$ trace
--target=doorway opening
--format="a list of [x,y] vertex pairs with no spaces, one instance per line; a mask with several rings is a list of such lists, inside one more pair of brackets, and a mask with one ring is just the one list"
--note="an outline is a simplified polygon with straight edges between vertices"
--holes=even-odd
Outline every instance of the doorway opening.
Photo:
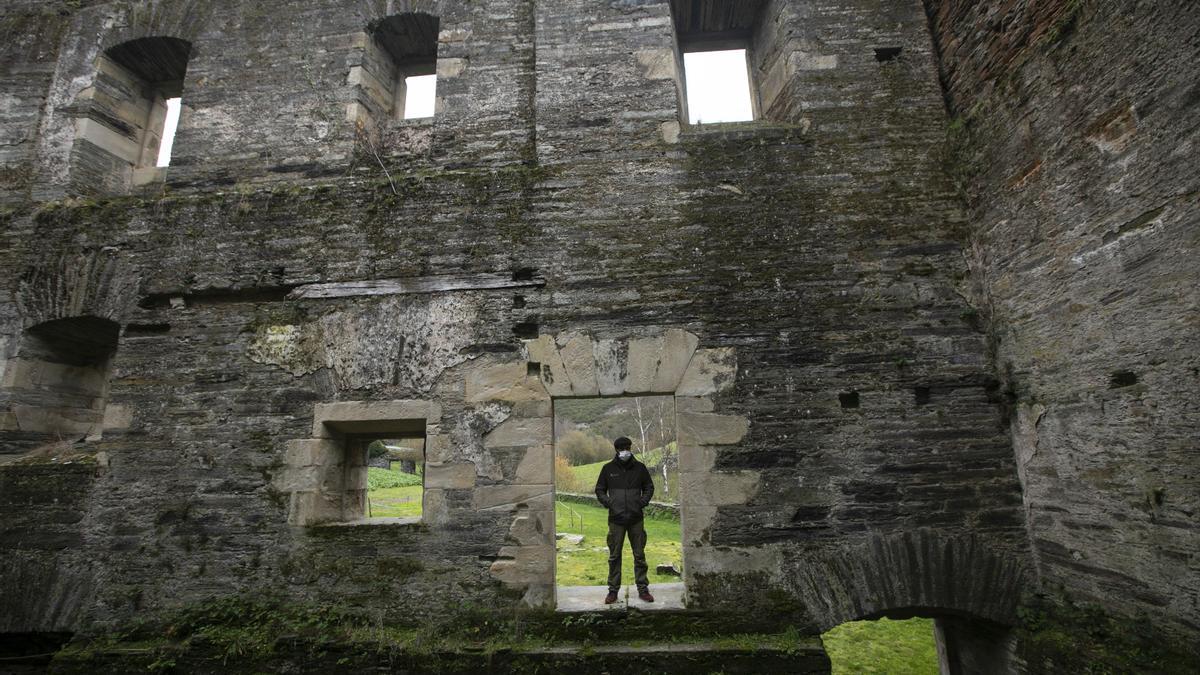
[[[684,596],[682,543],[679,502],[679,457],[674,399],[673,395],[556,399],[554,405],[555,563],[556,604],[559,611],[589,611],[635,607],[643,610],[682,609]],[[604,467],[615,458],[614,441],[622,436],[632,440],[633,459],[645,466],[653,484],[653,497],[642,509],[640,522],[646,533],[645,555],[649,587],[656,601],[649,603],[639,600],[633,555],[628,537],[622,544],[620,579],[616,603],[605,603],[609,588],[609,513],[595,492]]]

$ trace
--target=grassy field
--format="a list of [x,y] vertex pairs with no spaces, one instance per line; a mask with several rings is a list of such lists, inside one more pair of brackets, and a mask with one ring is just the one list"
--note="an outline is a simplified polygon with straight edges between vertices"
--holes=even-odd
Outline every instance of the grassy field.
[[[592,506],[572,503],[556,502],[556,526],[559,533],[584,534],[584,539],[578,546],[570,545],[564,540],[558,540],[556,583],[561,586],[604,585],[607,580],[607,511],[598,505]],[[673,563],[682,570],[681,537],[679,522],[647,518],[645,522],[648,539],[646,550],[650,584],[680,582],[678,577],[655,574],[655,567],[661,563]],[[632,555],[627,541],[623,553],[623,584],[634,584]],[[575,513],[575,526],[571,527],[571,511]],[[582,530],[579,526],[580,516],[583,521]]]
[[821,636],[832,663],[832,675],[936,675],[939,671],[931,619],[915,618],[902,621],[896,621],[885,619],[844,623]]
[[422,513],[422,499],[423,487],[419,485],[394,488],[386,488],[369,491],[368,496],[370,503],[370,513],[372,518],[393,517],[419,517]]

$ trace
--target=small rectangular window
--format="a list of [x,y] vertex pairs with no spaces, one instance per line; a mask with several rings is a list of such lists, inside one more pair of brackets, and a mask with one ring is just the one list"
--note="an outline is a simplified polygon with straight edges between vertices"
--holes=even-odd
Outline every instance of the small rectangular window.
[[403,104],[403,119],[417,119],[433,117],[435,113],[436,85],[436,74],[406,76],[405,80],[405,96]]
[[181,110],[181,97],[175,97],[166,100],[166,112],[156,165],[158,167],[165,167],[169,166]]
[[685,52],[684,65],[689,123],[696,124],[749,121],[755,119],[750,84],[747,49]]

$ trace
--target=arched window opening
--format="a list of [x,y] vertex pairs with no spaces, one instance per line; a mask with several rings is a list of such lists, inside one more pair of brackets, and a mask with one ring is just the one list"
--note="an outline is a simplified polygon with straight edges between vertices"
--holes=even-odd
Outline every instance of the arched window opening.
[[48,321],[29,328],[22,334],[15,356],[6,364],[0,396],[0,414],[2,418],[0,452],[19,453],[57,442],[75,442],[96,434],[101,430],[107,398],[111,359],[117,348],[120,327],[112,321],[94,317],[79,317]]
[[90,97],[90,104],[78,127],[79,137],[87,143],[79,144],[76,166],[81,182],[97,191],[120,192],[124,188],[155,182],[163,178],[163,169],[169,165],[182,104],[183,84],[191,51],[190,42],[173,37],[147,37],[124,42],[109,49],[98,59],[95,84],[84,96]]
[[387,17],[368,27],[361,61],[350,69],[350,84],[356,85],[358,91],[353,116],[356,121],[370,130],[376,130],[391,120],[410,120],[431,118],[435,115],[437,46],[439,27],[438,17],[423,13],[406,13]]

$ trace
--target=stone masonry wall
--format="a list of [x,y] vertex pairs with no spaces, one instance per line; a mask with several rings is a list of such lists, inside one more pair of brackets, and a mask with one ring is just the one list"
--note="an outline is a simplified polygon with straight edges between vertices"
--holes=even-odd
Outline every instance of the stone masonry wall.
[[[1011,623],[1027,554],[1020,490],[983,335],[961,288],[967,275],[959,239],[965,217],[942,167],[945,118],[923,11],[915,0],[882,9],[872,0],[768,3],[777,33],[782,85],[769,122],[688,129],[678,120],[673,25],[666,1],[585,0],[391,3],[440,13],[438,119],[375,149],[358,145],[344,110],[354,91],[347,81],[363,26],[386,11],[385,2],[162,2],[95,4],[63,18],[61,46],[37,131],[35,197],[70,192],[68,101],[86,83],[88,63],[103,46],[150,31],[181,33],[195,45],[184,88],[187,110],[164,192],[123,197],[17,203],[0,231],[0,338],[9,358],[21,331],[43,320],[91,313],[121,322],[103,437],[80,447],[107,456],[86,497],[81,541],[60,551],[58,567],[82,576],[75,552],[87,552],[88,593],[72,595],[78,625],[116,623],[219,595],[253,591],[348,605],[384,617],[544,602],[553,590],[545,562],[547,482],[524,461],[538,450],[538,424],[556,390],[554,355],[573,373],[591,343],[594,363],[630,364],[634,346],[680,339],[687,348],[646,352],[656,374],[669,353],[736,354],[736,377],[693,404],[692,513],[683,508],[689,600],[697,608],[797,616],[813,629],[894,610],[951,611]],[[309,468],[319,405],[423,401],[439,438],[423,524],[316,527],[290,523],[295,494],[318,489]],[[507,374],[530,398],[473,397],[470,383]],[[11,588],[32,563],[5,549],[0,588]],[[897,60],[877,61],[880,46],[904,47]],[[19,73],[26,57],[13,55],[2,72]]]
[[1195,645],[1200,631],[1200,498],[1196,444],[1200,410],[1200,268],[1195,263],[1200,237],[1196,221],[1200,167],[1195,160],[1200,93],[1195,65],[1200,54],[1200,20],[1190,2],[1062,2],[927,2],[962,154],[954,166],[972,198],[971,268],[1013,413],[1013,436],[1037,571],[1042,589],[1128,617],[1151,617],[1156,628]]

